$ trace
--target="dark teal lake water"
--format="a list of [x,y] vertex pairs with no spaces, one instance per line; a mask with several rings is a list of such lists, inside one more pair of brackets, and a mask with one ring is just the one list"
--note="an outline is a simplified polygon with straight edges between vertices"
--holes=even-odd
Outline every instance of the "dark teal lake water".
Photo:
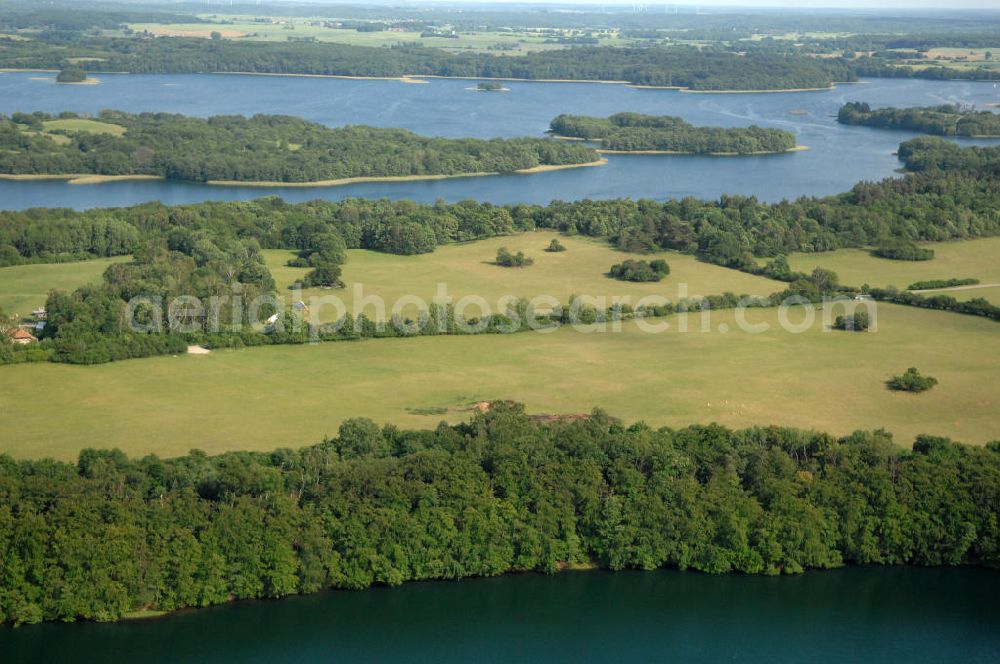
[[214,662],[415,661],[452,662],[493,661],[555,661],[800,662],[1000,662],[1000,572],[969,569],[855,568],[782,578],[718,576],[674,572],[568,573],[551,577],[531,575],[453,582],[421,583],[356,592],[334,592],[262,602],[245,602],[176,614],[162,619],[111,624],[50,624],[0,630],[0,651],[4,662]]
[[36,206],[90,207],[128,205],[154,199],[171,204],[211,200],[240,200],[275,194],[293,202],[318,198],[335,200],[350,196],[404,198],[421,201],[473,199],[504,203],[622,197],[664,199],[691,196],[713,199],[724,193],[752,194],[767,201],[843,192],[859,181],[890,177],[900,165],[892,152],[914,134],[837,125],[834,115],[844,101],[863,100],[876,105],[908,106],[955,102],[980,106],[1000,102],[1000,89],[992,83],[873,79],[823,92],[740,94],[693,94],[670,90],[636,89],[620,85],[510,82],[511,92],[486,94],[469,90],[471,81],[432,79],[426,84],[336,79],[226,75],[100,75],[100,86],[67,86],[31,79],[39,74],[0,72],[0,111],[95,112],[105,107],[133,111],[168,111],[196,115],[278,113],[297,115],[329,125],[360,124],[406,128],[421,134],[455,137],[541,136],[552,118],[562,112],[603,116],[622,111],[678,115],[697,125],[730,126],[762,125],[792,130],[811,151],[793,154],[735,158],[696,156],[612,156],[607,166],[524,176],[506,176],[419,182],[363,184],[331,188],[229,188],[177,182],[124,182],[90,186],[69,185],[63,182],[0,182],[0,209],[20,209]]

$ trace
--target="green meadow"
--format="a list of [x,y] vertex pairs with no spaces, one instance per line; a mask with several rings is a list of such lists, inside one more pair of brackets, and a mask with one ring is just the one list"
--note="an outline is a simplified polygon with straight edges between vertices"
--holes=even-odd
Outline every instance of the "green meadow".
[[[42,364],[7,366],[0,371],[0,426],[9,433],[0,440],[0,451],[22,458],[49,456],[72,460],[84,446],[119,447],[131,455],[180,455],[195,447],[210,452],[302,446],[335,434],[342,419],[359,415],[403,426],[434,427],[440,420],[459,421],[470,417],[470,405],[480,400],[511,399],[524,402],[532,413],[564,414],[585,413],[597,405],[628,421],[643,418],[653,426],[716,422],[735,427],[780,424],[844,434],[860,428],[886,427],[907,447],[918,433],[945,435],[976,444],[1000,438],[1000,344],[995,322],[977,317],[880,304],[877,332],[851,333],[827,330],[819,317],[800,335],[781,330],[776,309],[749,310],[750,323],[769,323],[771,330],[755,335],[737,329],[734,311],[713,313],[708,331],[702,331],[700,313],[663,319],[672,327],[658,334],[640,332],[631,321],[618,333],[564,329],[549,333],[455,337],[427,337],[258,348],[136,360],[93,366]],[[883,381],[913,365],[940,380],[938,387],[919,395],[888,391]],[[792,311],[790,317],[797,323],[803,311]]]
[[[414,256],[400,256],[365,250],[351,250],[342,275],[347,288],[330,290],[311,289],[301,292],[307,304],[311,296],[337,295],[352,310],[356,284],[362,288],[365,295],[379,296],[389,306],[403,296],[415,295],[428,301],[434,296],[439,283],[447,284],[447,293],[456,299],[468,295],[479,295],[495,308],[498,300],[505,295],[529,298],[545,294],[566,304],[573,294],[609,298],[616,296],[631,297],[633,305],[640,297],[659,294],[675,302],[685,290],[688,296],[719,294],[728,291],[738,294],[765,295],[785,289],[783,283],[701,262],[691,256],[672,252],[639,255],[618,251],[604,242],[540,231],[529,233],[440,246],[433,253]],[[664,258],[671,267],[670,275],[658,283],[635,283],[619,281],[605,276],[611,266],[630,258]],[[267,264],[278,285],[279,292],[292,297],[289,286],[302,279],[309,270],[285,266],[293,251],[267,250]],[[499,247],[522,252],[534,259],[534,265],[521,268],[504,268],[493,264]],[[544,251],[553,238],[558,238],[568,251],[551,254]],[[332,307],[319,312],[321,320],[328,321],[337,318]],[[377,313],[372,305],[362,308],[371,317]]]
[[50,264],[35,264],[0,268],[0,309],[9,314],[17,314],[24,316],[34,309],[43,306],[50,290],[73,290],[88,283],[100,282],[104,272],[110,264],[130,260],[129,256],[109,259],[99,259],[81,262]]
[[789,256],[789,264],[794,271],[810,272],[816,267],[831,269],[838,274],[842,283],[858,287],[865,283],[878,287],[895,286],[903,290],[911,283],[924,280],[956,278],[978,278],[982,284],[1000,284],[1000,238],[993,237],[965,241],[934,243],[926,245],[934,250],[936,256],[928,261],[900,261],[874,257],[865,249],[846,249],[821,253],[797,253]]
[[[211,23],[176,23],[172,24],[136,23],[129,26],[135,32],[147,31],[156,36],[176,36],[209,38],[212,32],[217,32],[225,39],[253,41],[286,41],[290,39],[311,39],[317,41],[376,47],[389,47],[405,43],[441,48],[451,51],[487,51],[500,47],[506,53],[520,53],[566,47],[562,44],[545,42],[552,36],[539,30],[495,31],[461,31],[454,37],[422,36],[421,31],[405,30],[359,31],[353,28],[334,27],[331,19],[274,16],[258,23],[253,16],[227,16],[221,20],[217,17],[201,15]],[[608,33],[604,45],[616,45],[622,40],[615,34]],[[560,32],[568,37],[576,33],[572,29]]]
[[120,136],[124,135],[126,131],[125,127],[119,125],[81,118],[72,118],[68,119],[63,119],[44,121],[43,126],[47,132],[58,130],[73,132],[80,132],[100,134],[108,134],[116,136]]

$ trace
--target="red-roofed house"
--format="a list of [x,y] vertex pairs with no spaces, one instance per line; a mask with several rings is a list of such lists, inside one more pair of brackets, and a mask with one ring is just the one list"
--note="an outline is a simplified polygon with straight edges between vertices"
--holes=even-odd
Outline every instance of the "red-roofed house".
[[29,344],[37,341],[36,337],[29,332],[19,327],[11,330],[10,334],[12,341],[16,344]]

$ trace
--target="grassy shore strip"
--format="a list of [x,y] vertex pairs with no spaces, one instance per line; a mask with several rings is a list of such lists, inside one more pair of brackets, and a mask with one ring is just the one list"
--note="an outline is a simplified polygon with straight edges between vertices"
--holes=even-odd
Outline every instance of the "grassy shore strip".
[[[458,178],[493,176],[503,174],[496,172],[478,172],[474,173],[394,176],[372,176],[303,182],[257,181],[223,181],[209,180],[207,184],[219,186],[273,187],[330,187],[366,183],[383,183],[449,179]],[[514,171],[513,174],[534,174],[558,170],[604,165],[608,160],[603,158],[590,162],[576,164],[554,165],[541,165],[530,168]]]
[[801,88],[771,89],[735,90],[696,90],[688,88],[680,88],[681,92],[700,94],[749,94],[772,93],[820,92],[833,90],[837,88],[836,83],[825,87]]
[[25,181],[65,180],[70,184],[96,184],[135,180],[162,180],[162,176],[137,174],[131,175],[110,175],[88,174],[0,174],[0,180]]
[[703,153],[684,151],[652,150],[623,150],[595,149],[600,154],[631,155],[643,154],[646,155],[690,155],[713,156],[756,156],[782,154],[800,152],[810,150],[809,146],[802,145],[798,145],[787,150],[779,151],[760,151],[743,153],[735,152],[721,152]]
[[407,75],[408,78],[421,79],[469,80],[488,81],[505,81],[539,83],[583,83],[617,85],[631,85],[628,81],[623,80],[567,79],[534,79],[528,78],[506,77],[468,76],[450,76],[418,74]]
[[44,76],[38,77],[31,77],[30,80],[35,81],[51,81],[61,85],[97,85],[101,83],[100,79],[94,78],[88,78],[82,81],[58,81],[56,77]]
[[254,76],[310,78],[333,79],[364,80],[396,81],[406,83],[420,84],[428,82],[416,77],[406,75],[395,77],[363,76],[349,75],[316,74],[294,73],[241,72],[231,72],[222,71],[218,72],[207,72],[207,73],[219,75],[231,75]]

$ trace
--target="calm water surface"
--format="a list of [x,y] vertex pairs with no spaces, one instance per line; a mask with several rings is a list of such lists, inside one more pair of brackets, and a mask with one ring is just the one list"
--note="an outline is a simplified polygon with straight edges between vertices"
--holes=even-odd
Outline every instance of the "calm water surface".
[[835,662],[1000,662],[1000,572],[969,569],[856,568],[783,578],[705,575],[675,572],[569,573],[550,577],[529,575],[457,582],[421,583],[356,592],[334,592],[262,602],[246,602],[181,613],[161,619],[110,624],[51,624],[0,630],[0,652],[6,662],[202,661],[207,662],[417,661],[451,662],[522,661]]
[[1000,90],[992,83],[873,79],[823,92],[744,94],[693,94],[670,90],[637,89],[619,85],[510,82],[511,92],[488,94],[470,91],[471,81],[432,79],[427,84],[311,78],[198,74],[186,75],[101,75],[97,86],[60,86],[27,72],[0,73],[0,111],[95,112],[106,107],[130,111],[167,111],[196,115],[282,113],[300,116],[332,126],[359,124],[406,128],[421,134],[454,137],[541,136],[554,116],[564,112],[605,116],[621,111],[678,115],[697,125],[732,126],[759,125],[793,130],[810,151],[796,154],[733,158],[698,156],[612,156],[607,166],[524,176],[505,176],[405,183],[373,183],[331,188],[267,188],[215,187],[190,183],[132,182],[80,186],[57,182],[0,182],[0,209],[20,209],[37,206],[93,207],[127,205],[157,199],[169,204],[214,200],[240,200],[275,194],[293,202],[320,198],[336,200],[349,196],[407,198],[421,201],[473,199],[502,203],[622,197],[666,199],[686,196],[713,199],[724,193],[752,194],[769,201],[845,191],[858,181],[890,177],[900,164],[893,154],[899,143],[915,134],[837,125],[834,115],[844,101],[864,100],[876,105],[908,106],[955,102],[980,106],[1000,102]]

